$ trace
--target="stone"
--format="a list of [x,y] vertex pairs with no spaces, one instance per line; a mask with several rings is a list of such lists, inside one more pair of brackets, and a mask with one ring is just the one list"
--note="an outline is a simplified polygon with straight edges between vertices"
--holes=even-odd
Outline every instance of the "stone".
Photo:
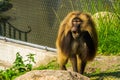
[[105,11],[101,12],[98,12],[94,14],[93,14],[92,18],[93,18],[97,26],[100,24],[98,23],[102,21],[103,23],[115,21],[119,20],[117,15],[116,14],[116,13],[109,12]]
[[78,73],[70,71],[60,70],[32,70],[34,71],[27,72],[27,73],[20,76],[15,79],[16,80],[91,80],[89,78]]
[[12,67],[13,64],[16,58],[16,54],[18,51],[23,58],[23,61],[27,59],[27,56],[25,56],[31,53],[36,55],[34,57],[36,63],[33,63],[33,68],[39,67],[41,65],[45,65],[52,61],[52,60],[56,60],[56,56],[57,56],[56,52],[53,52],[42,49],[37,48],[29,46],[16,43],[7,41],[8,42],[1,40],[0,41],[0,69],[3,70],[7,69],[8,68]]

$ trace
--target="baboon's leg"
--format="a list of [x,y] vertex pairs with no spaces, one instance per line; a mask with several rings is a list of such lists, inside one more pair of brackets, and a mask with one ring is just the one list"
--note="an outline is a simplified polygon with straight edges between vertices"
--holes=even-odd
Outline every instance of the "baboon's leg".
[[66,70],[66,66],[65,66],[68,61],[68,57],[64,55],[62,54],[64,53],[58,53],[58,62],[61,70]]
[[77,59],[76,55],[72,55],[71,57],[70,55],[70,60],[72,65],[73,71],[78,72],[77,67]]
[[87,63],[86,61],[81,61],[81,68],[80,73],[83,74]]
[[81,67],[81,60],[79,56],[77,54],[77,65],[78,73],[80,73]]

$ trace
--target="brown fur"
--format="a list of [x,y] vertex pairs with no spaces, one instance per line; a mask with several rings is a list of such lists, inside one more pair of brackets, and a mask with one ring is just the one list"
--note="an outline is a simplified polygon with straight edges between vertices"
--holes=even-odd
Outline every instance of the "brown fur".
[[[58,56],[58,62],[60,66],[60,67],[62,70],[66,70],[66,67],[65,66],[68,60],[69,58],[72,64],[73,70],[82,74],[83,74],[87,61],[93,60],[96,54],[98,43],[97,33],[95,27],[95,25],[90,15],[89,14],[77,11],[73,11],[75,12],[70,12],[61,23],[59,29],[57,38],[56,43],[57,50]],[[72,19],[76,16],[82,20],[82,23],[79,30],[80,30],[79,36],[80,35],[78,39],[74,39],[71,31],[73,27],[72,24]]]

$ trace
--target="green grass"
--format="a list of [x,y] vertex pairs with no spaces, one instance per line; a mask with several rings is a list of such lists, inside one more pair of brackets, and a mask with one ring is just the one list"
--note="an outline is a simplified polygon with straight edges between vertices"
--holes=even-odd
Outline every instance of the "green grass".
[[[114,1],[116,2],[112,3],[113,6],[115,11],[114,12],[113,16],[111,18],[110,17],[108,21],[108,19],[104,20],[103,21],[103,17],[100,21],[99,19],[99,26],[97,27],[100,27],[99,34],[99,49],[100,53],[110,55],[120,55],[120,48],[119,50],[120,46],[120,25],[119,27],[120,21],[120,16],[119,11],[120,13],[119,5],[120,7],[119,3],[120,5],[120,1]],[[109,16],[111,16],[110,14]]]
[[119,80],[120,78],[120,71],[115,69],[115,68],[119,69],[116,65],[113,69],[109,69],[105,71],[102,72],[101,70],[97,70],[96,72],[87,74],[85,75],[87,76],[92,80]]
[[[52,70],[50,69],[55,70],[59,70],[59,66],[56,60],[54,60],[50,62],[46,65],[42,65],[37,68],[33,69],[36,70],[46,70],[44,69],[48,70]],[[72,64],[67,64],[66,67],[70,67],[71,65]]]
[[56,70],[59,69],[59,66],[55,60],[54,60],[50,62],[46,65],[42,65],[37,68],[34,69],[37,70],[42,70],[47,69],[48,70],[52,69]]
[[108,22],[106,18],[106,20],[103,20],[103,18],[99,20],[98,23],[99,25],[98,26],[99,30],[98,31],[99,45],[98,52],[102,54],[109,55],[120,55],[120,48],[119,50],[120,46],[120,28],[119,23],[120,25],[120,20],[117,18],[116,18],[112,20],[108,20]]

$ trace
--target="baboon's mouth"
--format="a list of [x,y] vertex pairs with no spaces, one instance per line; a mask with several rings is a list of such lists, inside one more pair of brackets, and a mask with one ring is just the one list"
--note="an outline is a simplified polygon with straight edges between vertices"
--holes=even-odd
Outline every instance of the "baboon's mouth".
[[74,39],[78,38],[79,36],[79,32],[77,31],[72,31],[72,35]]
[[76,31],[71,32],[75,34],[79,32]]

